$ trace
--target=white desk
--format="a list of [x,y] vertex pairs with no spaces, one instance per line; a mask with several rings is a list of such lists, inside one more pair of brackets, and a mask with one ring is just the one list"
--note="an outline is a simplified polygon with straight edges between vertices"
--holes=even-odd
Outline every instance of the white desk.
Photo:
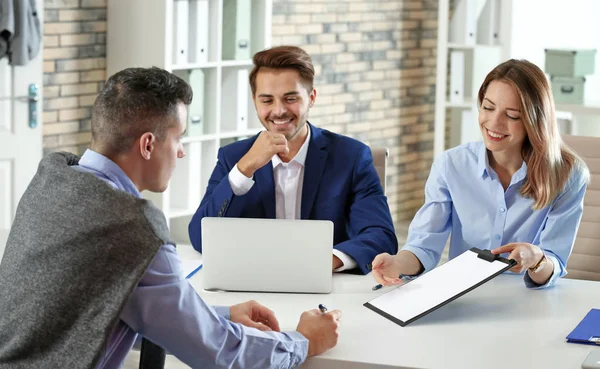
[[[333,281],[333,293],[327,295],[208,292],[202,289],[202,270],[191,278],[190,282],[207,302],[214,305],[230,305],[254,299],[272,309],[279,319],[282,330],[294,330],[302,312],[323,303],[330,309],[341,309],[343,314],[338,345],[323,355],[308,359],[302,369],[325,369],[460,368],[535,368],[578,369],[589,352],[600,347],[566,343],[565,338],[591,308],[600,308],[600,283],[565,279],[559,281],[556,287],[546,290],[529,290],[525,288],[521,276],[502,275],[453,302],[405,327],[401,327],[368,309],[362,304],[390,290],[385,288],[375,292],[370,289],[374,284],[371,276],[336,274]],[[185,248],[179,252],[185,257]]]
[[230,305],[254,299],[274,310],[281,324],[282,330],[294,330],[302,312],[323,303],[330,309],[340,308],[343,313],[339,344],[323,355],[309,359],[302,368],[352,369],[373,368],[489,368],[579,368],[590,350],[600,350],[600,347],[566,343],[565,337],[592,307],[600,308],[600,283],[563,279],[553,288],[546,290],[529,290],[524,287],[521,276],[505,275],[498,277],[466,295],[405,327],[401,327],[361,305],[388,290],[371,291],[374,284],[372,277],[342,274],[334,276],[332,295],[322,295],[210,292],[202,290],[202,271],[191,278],[191,283],[208,302],[215,305]]

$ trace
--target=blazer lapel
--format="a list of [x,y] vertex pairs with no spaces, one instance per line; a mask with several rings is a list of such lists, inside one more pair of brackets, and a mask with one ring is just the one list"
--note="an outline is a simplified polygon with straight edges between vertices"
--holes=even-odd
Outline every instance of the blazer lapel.
[[275,212],[275,198],[274,181],[273,168],[270,160],[268,163],[257,171],[255,173],[256,186],[258,187],[258,191],[259,195],[262,200],[265,212],[265,218],[274,219],[276,215]]
[[307,155],[305,163],[302,194],[301,215],[301,219],[308,219],[314,203],[328,155],[327,145],[328,139],[323,135],[321,130],[309,124],[311,131],[311,140],[309,144]]

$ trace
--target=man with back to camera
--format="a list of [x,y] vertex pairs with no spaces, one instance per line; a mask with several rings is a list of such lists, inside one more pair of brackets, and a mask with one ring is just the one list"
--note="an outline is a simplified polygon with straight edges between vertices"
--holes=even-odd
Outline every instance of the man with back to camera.
[[334,224],[334,247],[331,268],[335,271],[352,270],[366,275],[369,271],[369,266],[374,257],[381,252],[397,253],[397,241],[389,208],[374,165],[370,149],[359,141],[318,128],[307,122],[308,114],[316,99],[316,90],[313,86],[314,70],[310,56],[300,48],[292,46],[279,46],[259,52],[253,56],[254,67],[249,77],[253,100],[259,119],[266,130],[251,138],[233,143],[220,149],[217,164],[209,181],[205,196],[189,225],[190,239],[195,249],[202,253],[201,219],[205,217],[225,216],[229,217],[331,220]]
[[130,68],[117,73],[109,78],[94,104],[92,118],[92,145],[81,158],[67,153],[51,153],[41,161],[37,173],[20,201],[0,267],[0,368],[120,368],[139,334],[167,350],[193,368],[296,368],[309,356],[320,354],[337,344],[340,311],[321,313],[316,309],[302,313],[296,331],[279,332],[279,324],[273,312],[254,301],[227,307],[212,307],[206,304],[184,277],[175,245],[170,239],[164,215],[139,194],[144,190],[161,192],[165,190],[178,158],[185,156],[180,138],[184,134],[187,110],[192,98],[191,87],[178,77],[159,68]]

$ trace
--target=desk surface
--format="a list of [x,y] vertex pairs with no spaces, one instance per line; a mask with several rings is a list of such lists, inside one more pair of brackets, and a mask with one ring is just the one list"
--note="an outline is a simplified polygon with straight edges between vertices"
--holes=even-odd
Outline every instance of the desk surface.
[[443,307],[405,327],[401,327],[364,307],[363,303],[391,290],[387,287],[375,292],[370,289],[375,284],[371,276],[336,274],[333,280],[333,292],[327,295],[217,292],[209,292],[202,289],[202,271],[189,280],[193,286],[208,303],[215,305],[230,305],[254,299],[272,309],[279,319],[282,330],[294,330],[302,312],[323,303],[330,309],[341,309],[343,314],[338,345],[323,355],[308,359],[303,368],[351,369],[376,368],[520,368],[579,368],[589,352],[600,348],[595,346],[566,343],[565,338],[591,308],[600,308],[600,282],[561,279],[554,288],[546,290],[527,290],[520,275],[502,275]]

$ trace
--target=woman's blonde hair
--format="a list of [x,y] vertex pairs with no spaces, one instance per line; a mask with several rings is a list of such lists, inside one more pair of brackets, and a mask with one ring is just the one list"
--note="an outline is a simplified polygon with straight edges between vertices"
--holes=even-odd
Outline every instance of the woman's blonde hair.
[[521,119],[526,131],[527,135],[522,148],[522,156],[527,166],[527,177],[521,189],[521,196],[532,198],[534,202],[533,209],[538,210],[550,205],[564,188],[574,168],[579,167],[585,168],[583,161],[569,148],[563,143],[558,129],[552,92],[545,74],[535,65],[529,61],[511,59],[495,67],[486,77],[478,92],[478,103],[480,107],[488,87],[492,81],[501,81],[509,84],[517,91],[520,103]]

